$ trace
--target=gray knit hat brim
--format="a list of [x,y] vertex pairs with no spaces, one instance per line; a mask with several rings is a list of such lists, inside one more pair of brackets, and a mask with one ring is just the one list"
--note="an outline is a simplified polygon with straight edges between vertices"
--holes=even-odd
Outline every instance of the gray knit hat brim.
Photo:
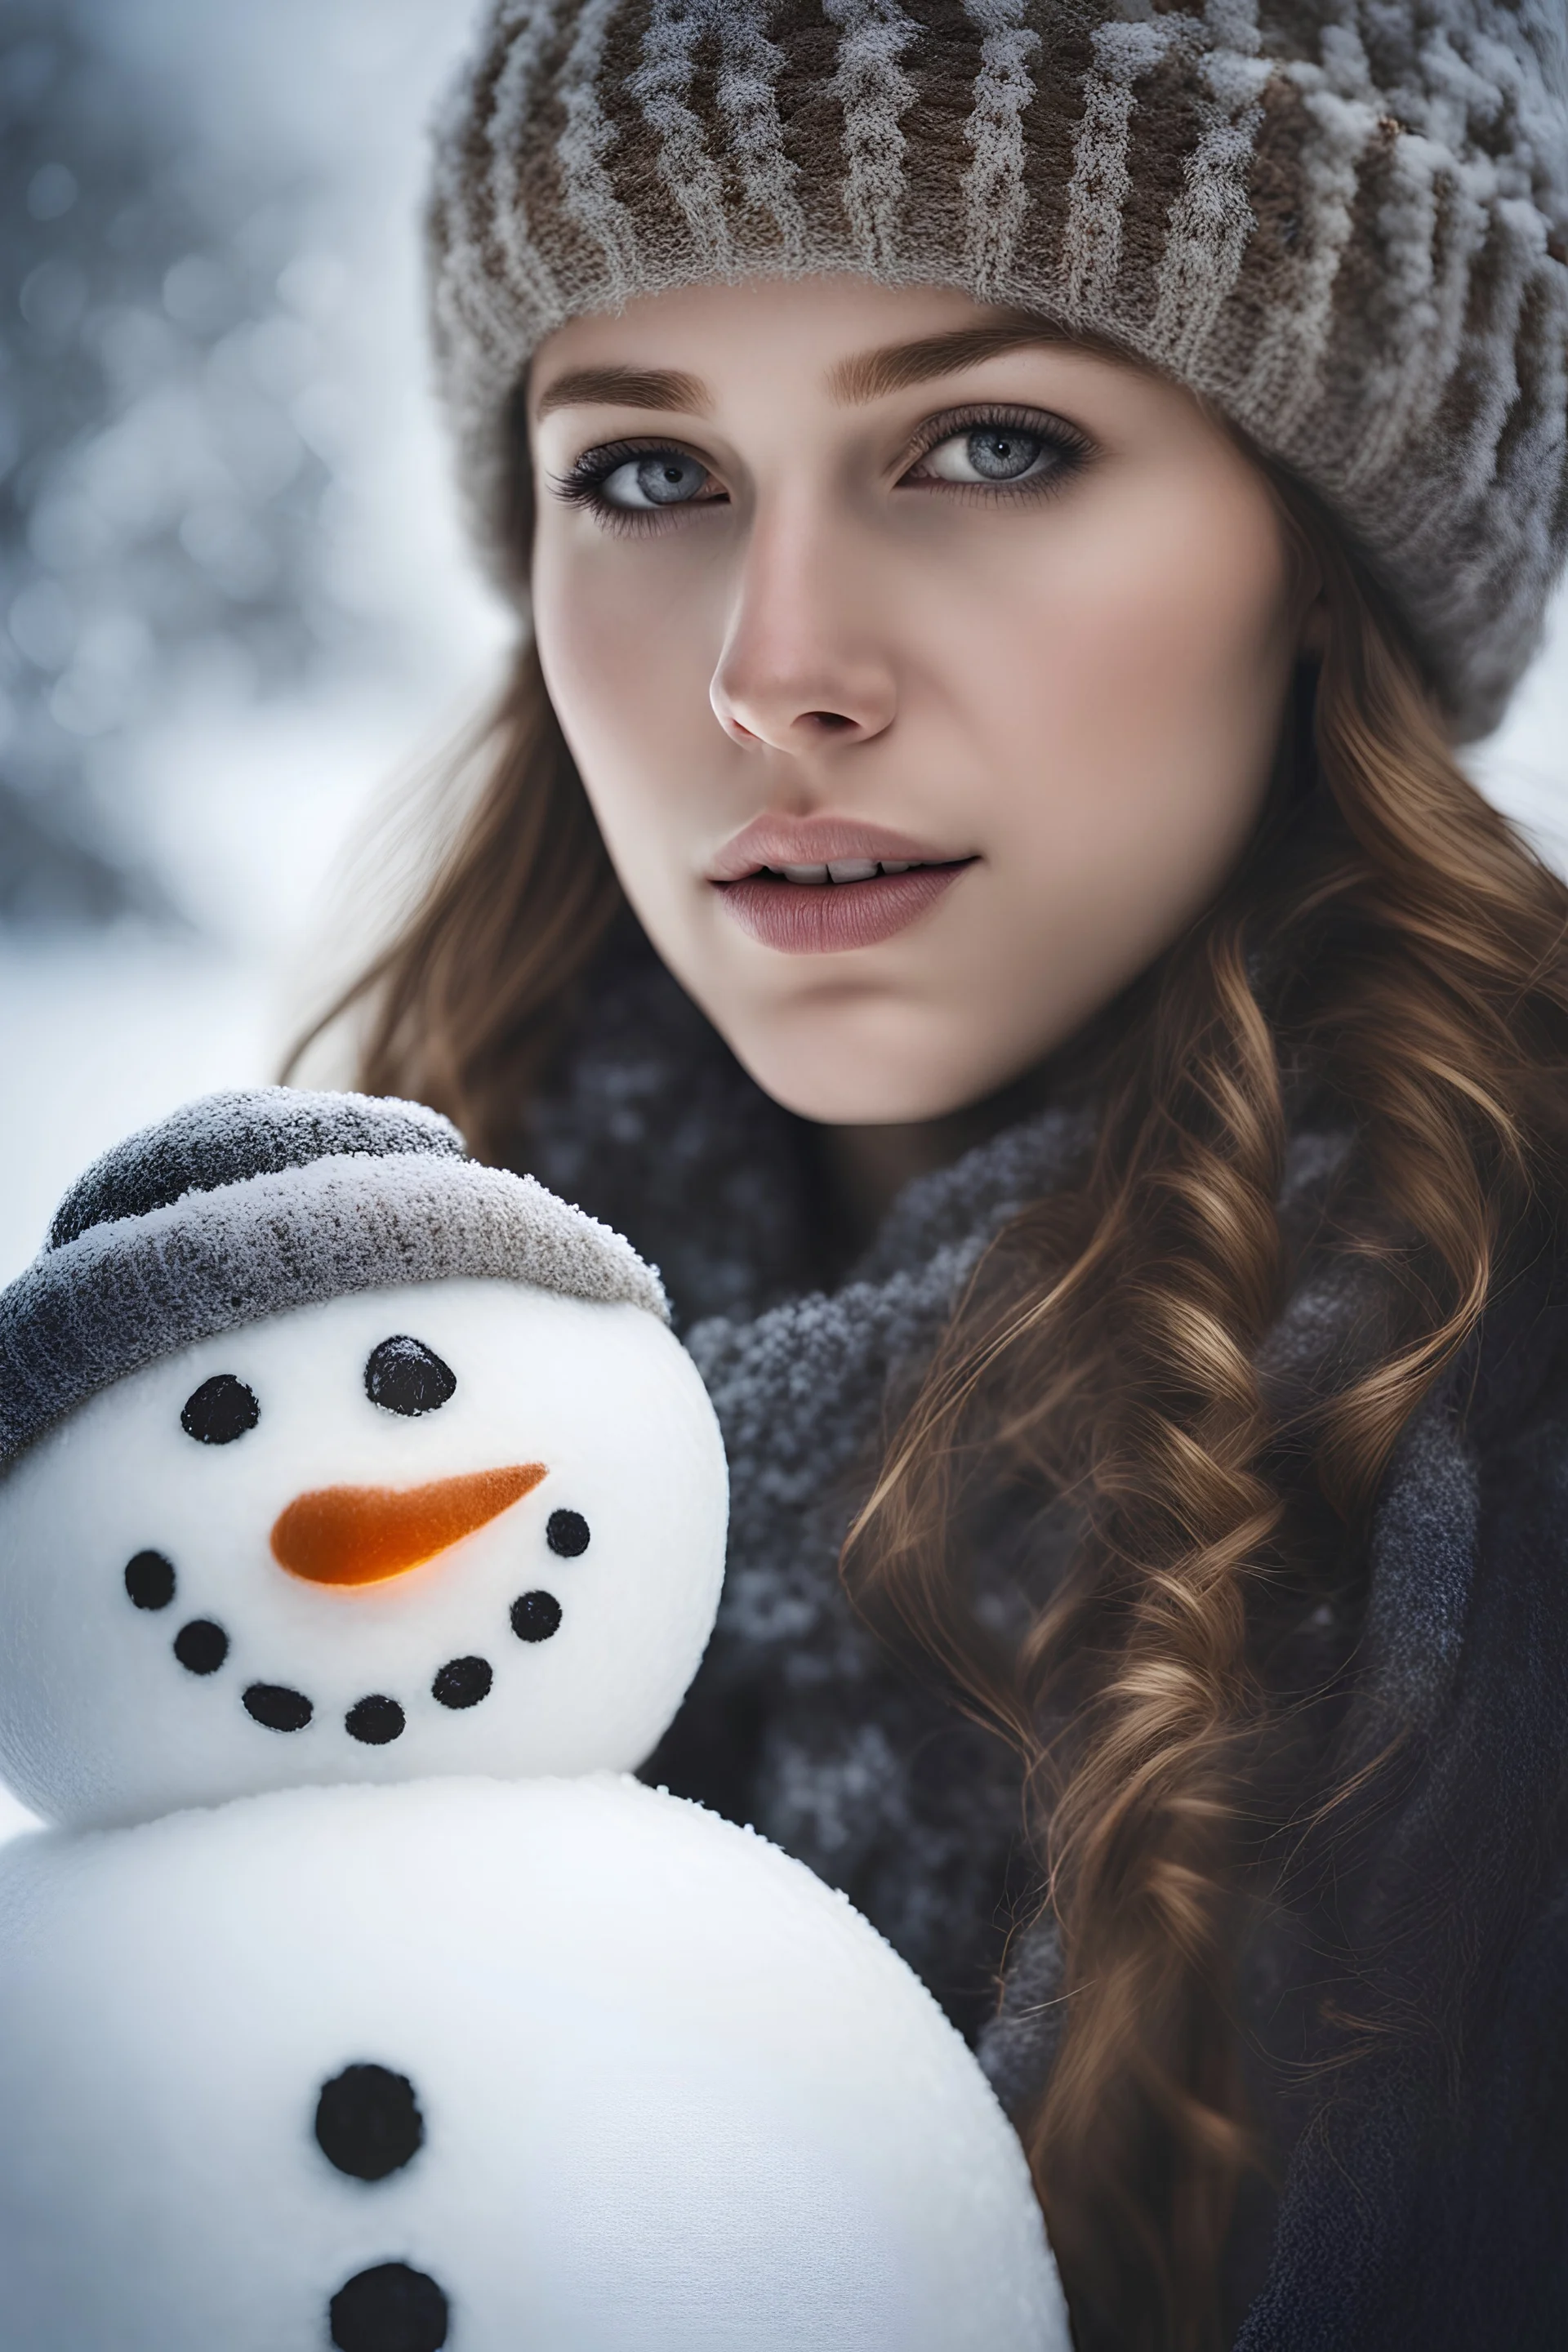
[[[468,1160],[449,1124],[411,1106],[370,1104],[363,1097],[291,1097],[304,1112],[335,1102],[354,1141],[369,1140],[354,1123],[378,1112],[393,1143],[416,1140],[407,1115],[428,1124],[414,1150],[331,1150],[316,1159],[183,1193],[137,1214],[103,1219],[46,1250],[0,1297],[0,1467],[90,1395],[188,1344],[295,1307],[356,1292],[468,1276],[521,1282],[590,1302],[630,1304],[668,1321],[668,1303],[658,1276],[622,1237],[528,1179]],[[232,1129],[251,1107],[268,1141],[279,1127],[268,1094],[222,1098]],[[155,1156],[157,1129],[121,1153],[139,1169]]]

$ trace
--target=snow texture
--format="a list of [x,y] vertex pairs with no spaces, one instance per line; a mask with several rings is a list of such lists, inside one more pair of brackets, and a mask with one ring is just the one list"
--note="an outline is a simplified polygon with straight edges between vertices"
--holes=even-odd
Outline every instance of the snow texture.
[[278,1087],[244,1092],[226,1091],[190,1103],[167,1118],[122,1139],[97,1160],[68,1191],[50,1225],[47,1247],[57,1249],[94,1226],[169,1206],[190,1192],[208,1192],[259,1174],[277,1174],[341,1152],[382,1157],[408,1151],[461,1159],[466,1150],[456,1127],[424,1106],[381,1098]]
[[[924,1990],[851,1907],[767,1843],[668,1796],[599,1779],[512,1785],[474,1780],[273,1794],[104,1836],[20,1838],[0,1858],[0,2271],[7,2283],[0,2341],[37,2352],[271,2352],[325,2342],[328,2301],[349,2276],[394,2260],[421,2270],[444,2294],[465,2352],[1068,2352],[1067,2318],[1020,2148],[973,2059]],[[425,2129],[413,2160],[370,2185],[332,2169],[312,2131],[320,2089],[351,2064],[379,2064],[412,2085]]]
[[[657,1744],[695,1670],[710,1630],[722,1572],[727,1472],[713,1412],[689,1360],[661,1322],[638,1306],[559,1296],[510,1280],[466,1278],[338,1297],[256,1323],[240,1320],[103,1391],[26,1453],[0,1486],[0,1770],[37,1813],[66,1822],[125,1822],[277,1786],[447,1773],[535,1774],[635,1767]],[[269,1540],[283,1511],[299,1497],[344,1486],[386,1496],[512,1465],[542,1467],[533,1489],[435,1557],[374,1582],[327,1585],[282,1569]],[[432,1349],[457,1378],[450,1402],[415,1415],[383,1409],[367,1395],[366,1363],[381,1342],[401,1336]],[[181,1421],[187,1398],[218,1375],[244,1383],[258,1407],[255,1426],[227,1444],[197,1443]],[[257,1684],[308,1700],[309,1724],[285,1733],[252,1717],[245,1696]],[[395,1701],[405,1727],[384,1745],[364,1744],[347,1723],[364,1699]],[[455,1708],[437,1696],[439,1672],[455,1660],[493,1676],[479,1703]],[[545,1640],[519,1639],[510,1612],[523,1595],[548,1594],[561,1616]],[[217,1629],[224,1646],[215,1671],[195,1672],[181,1662],[180,1639],[192,1623]],[[174,1595],[134,1601],[127,1565],[148,1552],[165,1563]],[[578,1514],[589,1540],[575,1553],[550,1535],[556,1512]],[[351,1186],[408,1161],[343,1163]]]
[[0,44],[0,923],[96,922],[129,908],[257,933],[293,908],[369,785],[478,691],[498,626],[464,568],[426,386],[416,222],[430,99],[464,37],[466,11],[443,0],[271,0],[266,8],[213,8],[204,0],[7,0]]
[[118,1146],[70,1190],[40,1257],[0,1296],[0,1465],[89,1396],[174,1349],[279,1312],[357,1290],[472,1275],[534,1284],[587,1300],[626,1301],[662,1318],[668,1311],[658,1277],[622,1238],[528,1179],[468,1160],[449,1123],[406,1103],[275,1088],[213,1096]]

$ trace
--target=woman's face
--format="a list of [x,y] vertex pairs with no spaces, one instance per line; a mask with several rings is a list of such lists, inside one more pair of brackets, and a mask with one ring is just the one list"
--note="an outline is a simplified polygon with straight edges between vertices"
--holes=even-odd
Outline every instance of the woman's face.
[[1187,393],[943,289],[895,289],[847,277],[681,289],[568,324],[545,341],[531,370],[530,411],[538,509],[532,580],[539,647],[548,687],[625,891],[661,956],[765,1090],[806,1118],[847,1126],[924,1120],[975,1104],[1065,1040],[1167,946],[1211,899],[1249,835],[1266,791],[1302,617],[1280,519],[1265,480]]

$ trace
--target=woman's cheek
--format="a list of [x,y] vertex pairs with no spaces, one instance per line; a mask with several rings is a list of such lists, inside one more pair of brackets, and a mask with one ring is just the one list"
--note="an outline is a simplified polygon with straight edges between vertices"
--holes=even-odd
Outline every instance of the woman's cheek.
[[1142,515],[1142,530],[1105,529],[1042,633],[1031,716],[1051,830],[1086,863],[1099,862],[1153,887],[1168,864],[1173,898],[1181,906],[1205,866],[1227,865],[1253,824],[1266,791],[1294,652],[1283,551],[1270,514],[1255,500],[1238,512],[1216,504],[1177,505],[1168,517]]
[[685,782],[689,789],[698,747],[717,728],[706,694],[712,663],[703,657],[709,621],[680,578],[646,578],[650,564],[626,562],[624,550],[621,562],[540,563],[534,573],[539,652],[551,698],[614,857],[624,841],[644,852],[657,849]]
[[1222,887],[1254,828],[1268,791],[1274,744],[1293,661],[1287,632],[1259,626],[1258,610],[1193,614],[1177,596],[1154,595],[1147,580],[1104,614],[1085,604],[1040,634],[1042,653],[1018,692],[991,699],[985,761],[987,891],[976,898],[968,948],[978,1010],[992,991],[1033,1003],[1039,1025],[1038,1052],[1062,1042],[1171,943]]

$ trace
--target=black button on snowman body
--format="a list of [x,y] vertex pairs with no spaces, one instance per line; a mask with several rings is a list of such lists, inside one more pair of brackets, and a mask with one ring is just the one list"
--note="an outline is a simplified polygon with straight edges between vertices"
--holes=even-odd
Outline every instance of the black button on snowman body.
[[[755,1836],[635,1781],[600,1775],[522,1781],[433,1780],[287,1790],[87,1839],[40,1840],[37,1863],[0,1852],[1,2340],[31,2352],[84,2352],[115,2342],[153,2352],[1066,2352],[1023,2154],[965,2046],[908,1970],[842,1899]],[[27,1933],[9,1935],[20,1876]]]
[[[321,2152],[340,2173],[368,2185],[380,2182],[411,2164],[425,2142],[425,2126],[414,2086],[407,2077],[377,2063],[353,2063],[322,2085],[316,2105],[313,2132]],[[431,2275],[401,2260],[389,2260],[357,2272],[334,2292],[329,2305],[331,2340],[342,2352],[438,2352],[447,2340],[450,2310],[446,2294]]]

